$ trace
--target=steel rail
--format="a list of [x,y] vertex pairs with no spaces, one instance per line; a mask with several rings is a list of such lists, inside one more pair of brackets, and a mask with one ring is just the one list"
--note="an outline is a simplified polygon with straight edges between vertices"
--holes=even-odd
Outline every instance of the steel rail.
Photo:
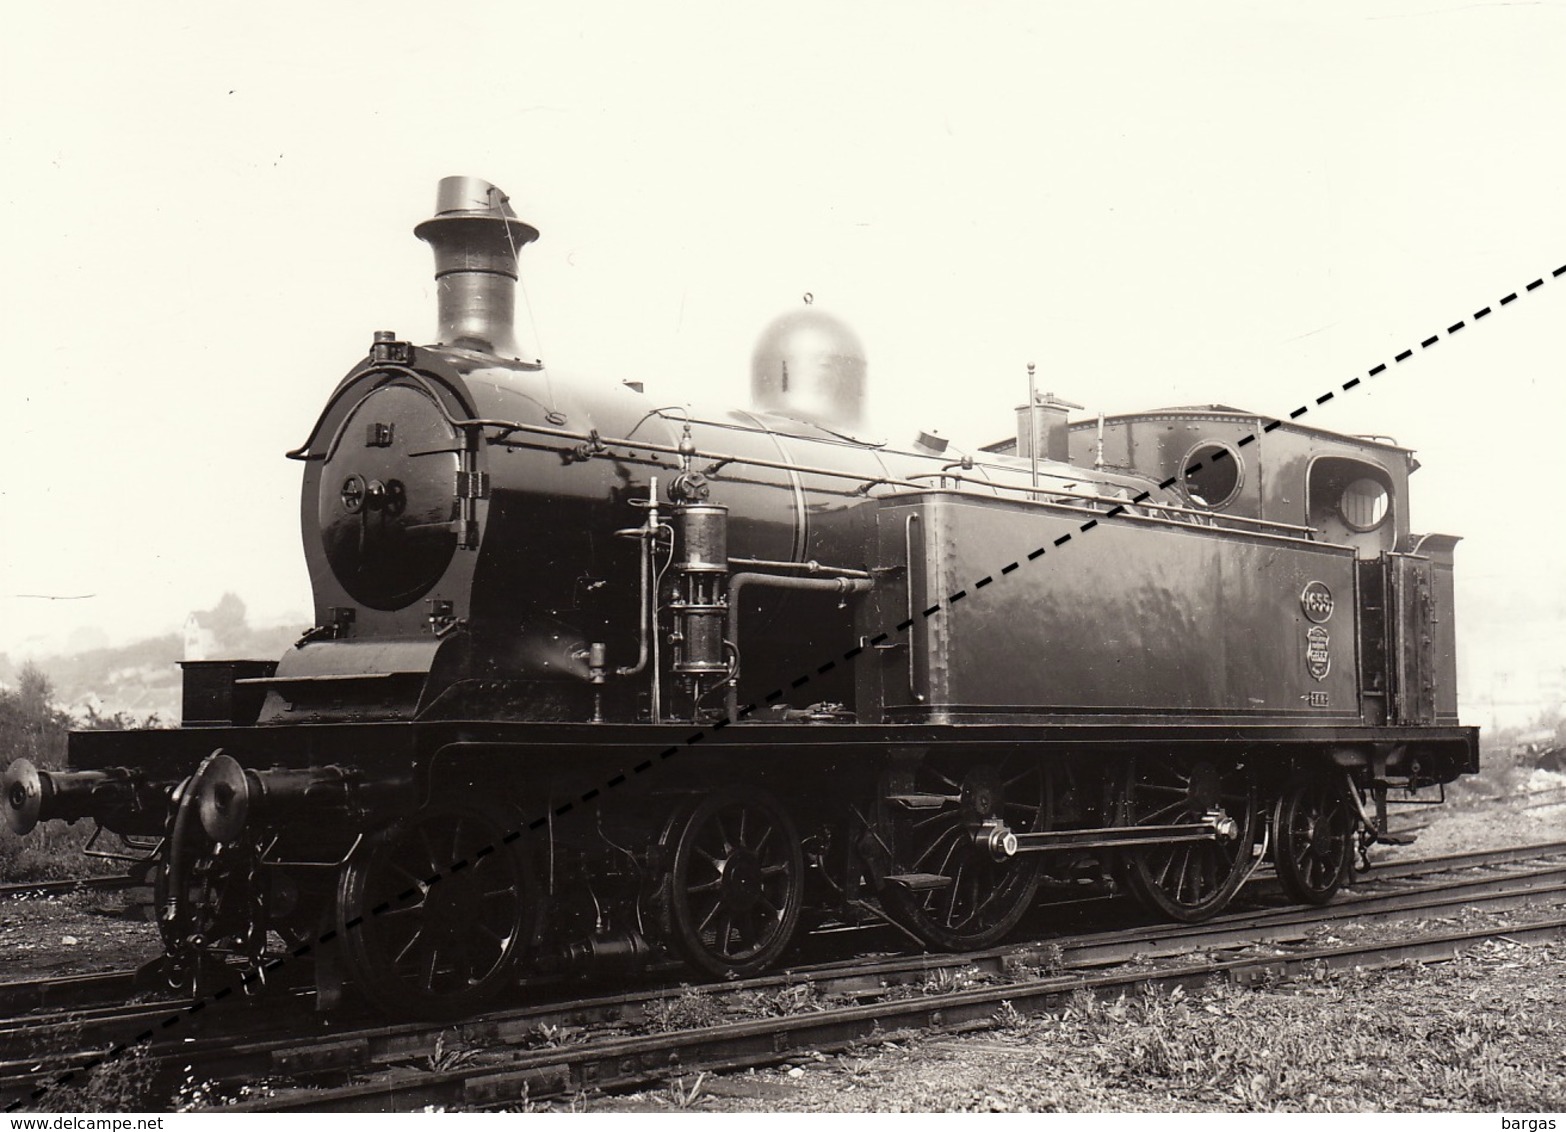
[[1545,856],[1566,855],[1566,840],[1542,843],[1518,845],[1489,850],[1433,857],[1417,858],[1374,864],[1368,876],[1373,879],[1378,877],[1393,878],[1443,871],[1451,871],[1484,866],[1514,863]]
[[[1390,894],[1352,897],[1322,908],[1290,908],[1230,914],[1200,925],[1158,924],[1044,940],[962,954],[902,956],[873,961],[832,962],[795,967],[767,976],[701,989],[715,999],[811,983],[821,993],[863,997],[884,993],[887,985],[917,983],[947,971],[967,969],[990,975],[1005,974],[1038,955],[1039,944],[1057,946],[1067,968],[1086,969],[1130,958],[1161,958],[1203,948],[1234,947],[1302,936],[1300,929],[1344,920],[1404,919],[1414,912],[1484,904],[1496,910],[1539,902],[1566,893],[1566,864],[1517,874],[1423,886]],[[296,1034],[236,1044],[232,1035],[185,1037],[161,1052],[202,1064],[217,1074],[244,1078],[266,1073],[290,1074],[352,1069],[431,1054],[440,1029],[420,1022],[305,1037]],[[649,1006],[682,993],[685,988],[651,987],[628,993],[566,1002],[541,1003],[476,1019],[463,1026],[467,1032],[495,1042],[527,1042],[548,1026],[633,1024],[646,1017]],[[53,1073],[90,1064],[99,1054],[87,1047],[97,1040],[109,1045],[133,1024],[159,1021],[189,1009],[191,1003],[162,1001],[89,1017],[78,1011],[51,1021],[70,1030],[78,1055],[50,1061]],[[1566,852],[1566,843],[1550,843],[1399,862],[1398,877],[1513,863]],[[0,1090],[8,1093],[33,1085],[40,1069],[36,1052],[24,1059],[0,1062]],[[21,1019],[10,1036],[35,1042],[48,1034],[50,1019]],[[245,1014],[248,1034],[255,1035],[256,1014]],[[287,1020],[267,1010],[269,1022]],[[125,978],[124,972],[90,978]]]
[[606,1091],[638,1087],[697,1072],[720,1072],[775,1063],[800,1050],[837,1051],[867,1039],[907,1030],[959,1031],[990,1028],[1002,1002],[1023,1014],[1043,1013],[1080,990],[1104,996],[1147,984],[1197,986],[1217,976],[1244,985],[1314,969],[1352,967],[1378,969],[1414,960],[1428,962],[1452,959],[1474,944],[1501,937],[1512,941],[1557,939],[1566,934],[1566,916],[1528,924],[1497,925],[1471,931],[1434,933],[1404,939],[1310,949],[1289,955],[1195,963],[1153,972],[1144,970],[1000,985],[831,1010],[522,1053],[503,1064],[477,1065],[426,1073],[407,1073],[330,1089],[299,1091],[223,1108],[227,1111],[395,1111],[432,1103],[486,1107],[559,1096],[590,1089]]
[[1523,907],[1566,905],[1566,866],[1541,872],[1435,888],[1420,888],[1311,910],[1289,909],[1232,923],[1191,925],[1141,941],[1083,939],[1063,948],[1067,967],[1101,966],[1141,958],[1164,958],[1206,948],[1229,948],[1303,937],[1312,929],[1343,922],[1380,923],[1464,910],[1499,912]]
[[[169,1017],[190,1015],[198,1009],[194,998],[174,999],[162,998],[131,1004],[59,1011],[55,1013],[19,1018],[0,1026],[0,1058],[22,1050],[35,1050],[53,1036],[59,1036],[89,1053],[95,1043],[108,1047],[138,1026],[161,1023]],[[276,998],[259,998],[251,1001],[245,1014],[234,1014],[248,1035],[275,1031],[280,1035],[291,1031],[297,1041],[300,1017],[308,1015],[298,1008],[307,992],[301,989]],[[0,1059],[0,1083],[9,1079],[20,1062]]]
[[[1513,814],[1566,806],[1566,788],[1553,788],[1548,790],[1536,791],[1513,796],[1499,795],[1478,799],[1479,803],[1485,805],[1501,802],[1525,802],[1526,804],[1507,807]],[[1390,832],[1399,833],[1414,832],[1428,828],[1441,819],[1448,806],[1433,807],[1435,812],[1410,816],[1410,821],[1399,821]]]
[[103,890],[115,890],[141,886],[146,882],[130,876],[116,875],[112,876],[90,877],[8,883],[0,886],[0,900],[20,899],[38,895],[52,895],[67,894],[78,891]]
[[0,983],[0,1013],[7,1017],[43,1009],[55,1009],[102,1001],[109,997],[129,995],[136,984],[136,970],[117,970],[107,972]]
[[[1336,902],[1323,908],[1302,911],[1292,907],[1269,913],[1229,912],[1195,927],[1205,931],[1239,920],[1261,922],[1276,916],[1299,915],[1320,919],[1332,918],[1336,910],[1356,907],[1366,898],[1354,895],[1361,886],[1441,872],[1516,863],[1554,855],[1566,855],[1566,840],[1436,857],[1415,858],[1380,864],[1337,898]],[[128,995],[134,990],[137,972],[123,970],[34,980],[0,982],[0,1015],[8,1018],[34,1011],[101,1004],[114,997]],[[1188,929],[1178,924],[1140,924],[1116,931],[1093,933],[1092,938],[1106,944],[1118,938],[1149,939],[1149,932],[1162,933],[1158,939]],[[834,968],[837,962],[791,967],[783,976]],[[1009,954],[1017,949],[1013,946],[969,953],[977,960],[987,956]],[[1039,904],[1039,912],[1079,903],[1073,900]],[[1117,898],[1096,896],[1079,901],[1088,905],[1102,905]],[[174,1010],[188,1005],[190,1000],[165,1000],[162,1004]],[[745,981],[745,986],[762,985],[772,976]],[[72,1011],[74,1017],[82,1017],[80,1011]],[[28,1019],[43,1024],[47,1019]],[[847,931],[867,930],[856,926]]]
[[[1149,936],[1147,931],[1101,933],[1056,941],[1066,969],[1084,971],[1114,963],[1184,955],[1196,950],[1239,947],[1302,937],[1304,929],[1343,919],[1363,921],[1404,919],[1419,912],[1473,907],[1477,901],[1493,911],[1566,897],[1565,865],[1549,870],[1461,883],[1432,893],[1428,888],[1368,899],[1327,909],[1288,909],[1227,924],[1177,925]],[[418,1023],[301,1037],[296,1033],[236,1044],[232,1036],[208,1036],[153,1048],[155,1056],[181,1058],[220,1079],[245,1080],[260,1076],[374,1071],[399,1062],[433,1058],[442,1028]],[[1040,954],[1025,947],[955,955],[902,957],[873,962],[792,969],[779,975],[701,989],[715,1004],[751,993],[809,984],[818,992],[855,999],[882,998],[890,986],[919,984],[948,971],[994,976],[1012,974]],[[532,1006],[475,1020],[462,1028],[466,1034],[499,1045],[527,1045],[549,1026],[626,1026],[645,1022],[651,1006],[684,992],[684,987],[654,989],[590,1000]],[[24,1091],[35,1081],[38,1065],[34,1057],[0,1064],[0,1091]],[[95,1055],[86,1049],[68,1065],[55,1062],[52,1072],[89,1065]],[[168,1017],[168,1003],[151,1012]],[[269,1022],[285,1022],[283,1015],[271,1015]],[[246,1028],[253,1036],[255,1016]]]

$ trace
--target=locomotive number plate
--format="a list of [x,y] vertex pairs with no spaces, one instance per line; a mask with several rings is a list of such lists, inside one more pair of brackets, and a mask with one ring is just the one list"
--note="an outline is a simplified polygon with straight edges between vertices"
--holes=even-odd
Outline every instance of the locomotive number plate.
[[1304,588],[1300,596],[1300,604],[1305,615],[1313,623],[1322,624],[1330,619],[1336,605],[1330,589],[1321,581],[1311,581]]

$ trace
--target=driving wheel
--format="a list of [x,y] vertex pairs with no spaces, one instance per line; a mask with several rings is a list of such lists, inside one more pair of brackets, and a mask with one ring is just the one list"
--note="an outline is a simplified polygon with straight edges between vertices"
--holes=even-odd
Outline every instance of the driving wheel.
[[890,864],[881,882],[881,901],[887,913],[932,948],[957,951],[990,947],[1012,930],[1034,901],[1040,878],[1040,857],[1032,854],[999,859],[975,835],[1002,822],[1013,833],[1045,831],[1049,826],[1052,803],[1052,777],[1036,755],[1021,754],[981,761],[954,754],[928,755],[913,772],[911,780],[889,786],[881,799]]
[[788,814],[775,799],[762,791],[721,789],[680,807],[671,818],[661,839],[669,863],[657,897],[666,939],[679,956],[698,969],[720,978],[748,977],[765,969],[781,956],[795,937],[803,901],[803,858],[798,836]]
[[1258,820],[1255,783],[1245,765],[1221,759],[1186,756],[1137,756],[1128,761],[1121,795],[1126,825],[1178,825],[1198,823],[1213,814],[1221,831],[1216,839],[1147,845],[1124,853],[1122,872],[1128,887],[1145,907],[1166,918],[1193,923],[1210,918],[1226,906],[1249,874]]
[[501,811],[464,803],[435,803],[370,835],[358,848],[340,873],[336,924],[349,979],[375,1004],[391,1013],[433,1018],[460,1015],[486,1006],[512,984],[531,937],[538,912],[531,872],[519,841],[509,846],[501,841],[515,824]]

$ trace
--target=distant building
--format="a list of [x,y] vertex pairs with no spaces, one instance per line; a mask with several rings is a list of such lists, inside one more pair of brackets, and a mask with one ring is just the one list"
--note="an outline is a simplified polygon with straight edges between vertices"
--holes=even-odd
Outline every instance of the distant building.
[[217,644],[215,632],[206,624],[207,614],[192,611],[187,618],[184,627],[184,637],[183,660],[196,661],[209,659]]

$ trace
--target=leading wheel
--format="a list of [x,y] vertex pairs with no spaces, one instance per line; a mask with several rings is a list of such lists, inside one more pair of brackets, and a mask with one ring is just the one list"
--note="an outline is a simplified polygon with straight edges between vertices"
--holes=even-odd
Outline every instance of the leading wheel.
[[434,1018],[466,1014],[485,1007],[514,984],[516,972],[532,936],[537,908],[530,869],[523,851],[502,841],[513,824],[501,811],[455,802],[434,804],[371,835],[358,848],[340,873],[336,925],[349,978],[369,1000],[389,1013]]
[[249,970],[263,972],[269,914],[257,845],[239,835],[229,842],[213,842],[198,819],[196,800],[202,780],[213,773],[223,756],[216,751],[201,763],[194,774],[178,786],[171,797],[175,807],[164,849],[153,868],[153,887],[158,926],[169,962],[167,972],[171,986],[201,991],[210,975],[221,978],[230,962],[237,961]]
[[986,825],[1001,822],[1013,832],[1040,832],[1048,828],[1052,803],[1052,779],[1037,756],[1019,753],[1010,757],[981,761],[954,754],[930,755],[914,771],[909,789],[889,789],[882,800],[891,858],[880,896],[886,912],[932,948],[953,951],[980,949],[994,945],[1016,926],[1033,902],[1039,884],[1040,858],[1034,854],[999,860],[975,837]]
[[1181,922],[1197,922],[1210,918],[1226,906],[1250,872],[1258,820],[1255,783],[1244,765],[1218,758],[1182,756],[1136,756],[1128,762],[1122,795],[1125,822],[1129,825],[1182,825],[1202,822],[1209,815],[1216,815],[1226,833],[1210,840],[1154,844],[1125,852],[1122,872],[1130,890],[1150,911]]
[[1290,898],[1312,904],[1326,904],[1346,880],[1353,863],[1357,810],[1348,796],[1345,782],[1323,775],[1313,775],[1295,779],[1285,788],[1280,807],[1274,859],[1279,881]]
[[661,884],[658,901],[667,940],[680,957],[707,974],[727,978],[748,977],[765,969],[782,955],[794,938],[803,904],[803,857],[798,837],[789,816],[771,796],[759,791],[719,789],[676,811],[662,837],[670,864]]

